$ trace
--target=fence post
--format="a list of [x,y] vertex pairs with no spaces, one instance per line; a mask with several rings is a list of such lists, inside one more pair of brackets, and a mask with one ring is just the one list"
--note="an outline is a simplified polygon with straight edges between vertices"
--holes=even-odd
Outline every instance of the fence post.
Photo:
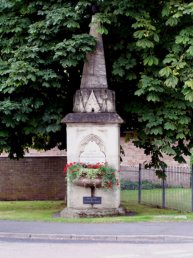
[[141,193],[142,187],[141,172],[141,164],[139,164],[139,170],[138,185],[138,202],[140,205],[141,201]]
[[193,211],[193,165],[192,163],[191,170],[191,186],[192,196],[191,200],[192,198],[191,202],[192,200],[192,213]]
[[[166,194],[166,189],[165,178],[162,178],[162,208],[165,208],[165,204]],[[164,168],[164,172],[165,174],[165,170]]]

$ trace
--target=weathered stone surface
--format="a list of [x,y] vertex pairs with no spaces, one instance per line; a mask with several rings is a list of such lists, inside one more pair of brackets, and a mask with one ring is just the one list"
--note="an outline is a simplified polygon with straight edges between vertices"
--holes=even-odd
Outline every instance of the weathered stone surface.
[[[91,74],[87,72],[86,74],[85,72],[86,76],[85,77],[83,73],[83,77],[84,76],[82,79],[81,88],[107,88],[106,75],[104,75],[96,76],[95,74]],[[95,69],[94,67],[93,69]]]
[[115,216],[122,216],[126,214],[125,210],[123,208],[105,209],[99,209],[95,208],[87,209],[80,209],[66,208],[60,213],[61,217],[68,218],[74,218],[91,217],[98,217]]
[[75,95],[74,100],[73,112],[115,112],[115,92],[107,89],[80,89],[82,90],[77,90]]
[[[62,122],[67,124],[67,148],[68,162],[83,162],[93,164],[99,162],[106,162],[116,170],[115,174],[117,179],[119,179],[120,145],[119,141],[120,131],[120,124],[124,122],[116,112],[115,105],[115,92],[108,90],[102,37],[97,31],[99,24],[95,23],[95,17],[93,17],[90,33],[92,35],[97,39],[97,46],[95,51],[87,55],[87,60],[85,61],[80,90],[77,91],[74,97],[73,113],[66,115]],[[95,188],[93,193],[89,187],[78,186],[72,183],[68,179],[67,192],[67,208],[62,212],[61,216],[66,217],[96,217],[116,215],[120,214],[119,210],[120,202],[120,188],[105,190],[101,188]],[[99,204],[89,204],[83,202],[84,197],[93,197],[97,196],[103,201]]]
[[120,116],[116,113],[69,113],[63,118],[62,123],[94,123],[111,124],[119,124],[123,123],[123,121]]
[[87,54],[85,63],[84,64],[82,79],[80,88],[106,88],[108,87],[106,74],[106,70],[104,54],[104,49],[103,44],[102,35],[97,32],[97,29],[101,26],[96,22],[96,18],[97,17],[93,16],[90,31],[90,36],[91,34],[95,38],[97,42],[96,49],[94,52],[90,53]]
[[[100,149],[105,155],[105,160],[110,166],[114,167],[116,171],[116,176],[119,180],[119,175],[120,149],[119,134],[120,136],[120,128],[119,124],[115,123],[109,123],[111,124],[103,123],[98,124],[96,123],[67,123],[67,145],[68,163],[75,162],[80,162],[81,158],[81,154],[84,152],[85,148],[90,141],[92,141],[96,143]],[[68,208],[80,209],[84,209],[91,208],[91,205],[87,204],[83,204],[83,196],[91,196],[91,189],[84,187],[79,187],[68,181],[67,194],[67,202]],[[116,189],[95,189],[95,192],[93,196],[97,196],[102,197],[102,203],[96,205],[96,208],[103,209],[112,209],[120,207],[120,191],[119,187]]]
[[90,189],[90,187],[101,188],[102,183],[102,179],[100,178],[91,179],[85,178],[81,177],[83,178],[76,179],[73,181],[73,185],[74,184],[77,186],[85,187],[89,187]]
[[96,140],[91,140],[84,146],[84,150],[81,152],[80,157],[80,162],[88,164],[94,164],[99,162],[100,163],[105,163],[106,161],[106,157],[104,153],[100,150],[100,146],[94,141]]
[[85,108],[85,112],[98,112],[100,111],[100,107],[95,95],[93,91],[92,91],[86,104]]

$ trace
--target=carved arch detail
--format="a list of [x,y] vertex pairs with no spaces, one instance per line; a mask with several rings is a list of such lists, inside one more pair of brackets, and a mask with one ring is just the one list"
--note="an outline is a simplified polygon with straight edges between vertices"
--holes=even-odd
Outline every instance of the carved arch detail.
[[80,154],[84,151],[85,147],[89,142],[93,142],[93,141],[99,146],[101,153],[102,151],[105,155],[105,147],[104,142],[100,139],[101,138],[93,134],[91,134],[89,135],[83,139],[80,143]]

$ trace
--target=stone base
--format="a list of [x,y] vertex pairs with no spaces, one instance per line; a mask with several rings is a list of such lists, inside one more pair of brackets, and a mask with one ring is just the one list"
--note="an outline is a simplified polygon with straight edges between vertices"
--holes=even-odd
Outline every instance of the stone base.
[[61,210],[60,216],[66,218],[84,218],[88,217],[92,218],[112,216],[121,216],[125,215],[125,211],[123,208],[105,209],[89,208],[91,209],[79,209],[69,208],[65,208],[62,212]]

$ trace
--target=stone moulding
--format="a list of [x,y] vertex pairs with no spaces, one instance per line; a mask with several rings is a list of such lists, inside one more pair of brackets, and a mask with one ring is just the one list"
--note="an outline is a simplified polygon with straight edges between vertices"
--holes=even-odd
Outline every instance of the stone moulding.
[[123,123],[123,121],[120,116],[116,113],[112,112],[114,113],[70,113],[65,116],[62,120],[61,122],[64,123],[93,123],[110,124],[119,124]]

